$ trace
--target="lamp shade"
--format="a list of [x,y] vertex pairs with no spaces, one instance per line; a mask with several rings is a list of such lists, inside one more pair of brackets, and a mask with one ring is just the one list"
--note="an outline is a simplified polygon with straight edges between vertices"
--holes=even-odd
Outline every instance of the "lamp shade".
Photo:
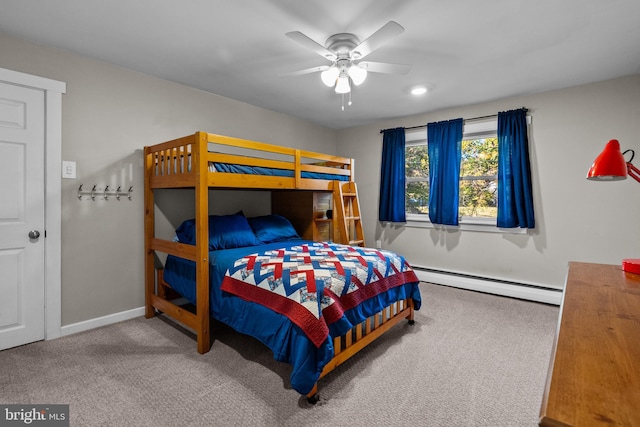
[[621,152],[618,140],[612,139],[606,145],[604,149],[595,160],[588,172],[587,179],[592,180],[613,181],[626,179],[627,175],[627,164],[623,155]]
[[348,76],[344,75],[341,74],[339,78],[338,76],[337,82],[335,88],[335,92],[339,94],[349,93],[351,89],[350,90],[349,80]]
[[336,79],[338,78],[339,72],[338,68],[334,66],[333,66],[328,69],[322,72],[321,74],[321,78],[323,82],[326,86],[330,87],[334,86],[335,83],[336,85]]
[[348,73],[352,80],[355,85],[357,86],[363,83],[367,76],[367,70],[356,65],[351,65],[348,70]]

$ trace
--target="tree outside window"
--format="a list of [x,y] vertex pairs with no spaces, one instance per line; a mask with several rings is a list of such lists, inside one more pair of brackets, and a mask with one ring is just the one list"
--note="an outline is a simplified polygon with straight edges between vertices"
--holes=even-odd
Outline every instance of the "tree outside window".
[[406,185],[405,208],[407,214],[417,214],[428,215],[429,185],[428,151],[426,143],[407,145],[405,149],[405,167]]
[[[474,218],[497,219],[497,189],[498,141],[495,135],[467,138],[462,141],[462,148],[460,174],[460,189],[459,212],[461,220]],[[428,219],[429,182],[428,154],[426,140],[406,145],[405,152],[406,195],[405,200],[406,214],[420,215]]]
[[491,138],[467,139],[462,141],[462,148],[460,182],[459,217],[488,218],[497,219],[497,179],[498,157],[498,141],[496,136]]

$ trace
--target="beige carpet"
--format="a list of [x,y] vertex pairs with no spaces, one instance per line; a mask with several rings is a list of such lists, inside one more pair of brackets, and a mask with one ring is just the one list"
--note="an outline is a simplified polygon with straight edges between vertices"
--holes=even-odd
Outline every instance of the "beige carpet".
[[404,322],[320,381],[320,402],[312,407],[289,386],[289,366],[274,361],[269,350],[253,339],[218,325],[212,350],[204,355],[197,354],[194,338],[168,320],[140,318],[46,342],[40,342],[0,352],[0,403],[70,404],[71,426],[392,426],[404,424],[419,426],[536,426],[559,308],[551,306],[422,283],[423,308],[416,313],[416,325],[410,326]]

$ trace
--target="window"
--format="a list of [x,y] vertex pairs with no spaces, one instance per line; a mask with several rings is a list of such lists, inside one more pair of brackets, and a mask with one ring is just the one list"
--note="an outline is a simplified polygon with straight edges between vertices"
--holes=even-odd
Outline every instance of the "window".
[[405,167],[406,185],[405,208],[406,214],[419,214],[428,215],[429,183],[428,156],[426,140],[421,143],[406,143],[405,148]]
[[[497,123],[493,122],[489,124],[473,125],[465,125],[461,151],[459,210],[460,223],[482,223],[495,225],[497,216],[497,184],[498,148],[496,131]],[[428,221],[429,183],[428,154],[427,148],[426,133],[423,129],[421,132],[406,132],[405,163],[406,186],[405,207],[408,220]]]
[[463,138],[462,145],[460,180],[459,207],[458,211],[461,220],[473,218],[483,218],[495,220],[497,216],[497,193],[498,143],[497,136],[489,137],[476,137],[468,139]]

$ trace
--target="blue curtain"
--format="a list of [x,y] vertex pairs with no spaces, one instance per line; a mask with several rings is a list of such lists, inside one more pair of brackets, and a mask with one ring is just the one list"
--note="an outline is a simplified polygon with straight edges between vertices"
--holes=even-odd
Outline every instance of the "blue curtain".
[[458,225],[459,185],[461,154],[461,144],[463,132],[463,118],[427,124],[429,168],[429,183],[430,187],[429,198],[429,218],[433,224]]
[[396,128],[394,129],[388,129],[383,131],[383,144],[381,170],[380,192],[379,205],[379,221],[402,222],[406,222],[405,207],[405,128]]
[[531,178],[528,143],[526,116],[527,108],[498,113],[498,191],[497,226],[505,228],[535,228],[535,223],[533,204]]

